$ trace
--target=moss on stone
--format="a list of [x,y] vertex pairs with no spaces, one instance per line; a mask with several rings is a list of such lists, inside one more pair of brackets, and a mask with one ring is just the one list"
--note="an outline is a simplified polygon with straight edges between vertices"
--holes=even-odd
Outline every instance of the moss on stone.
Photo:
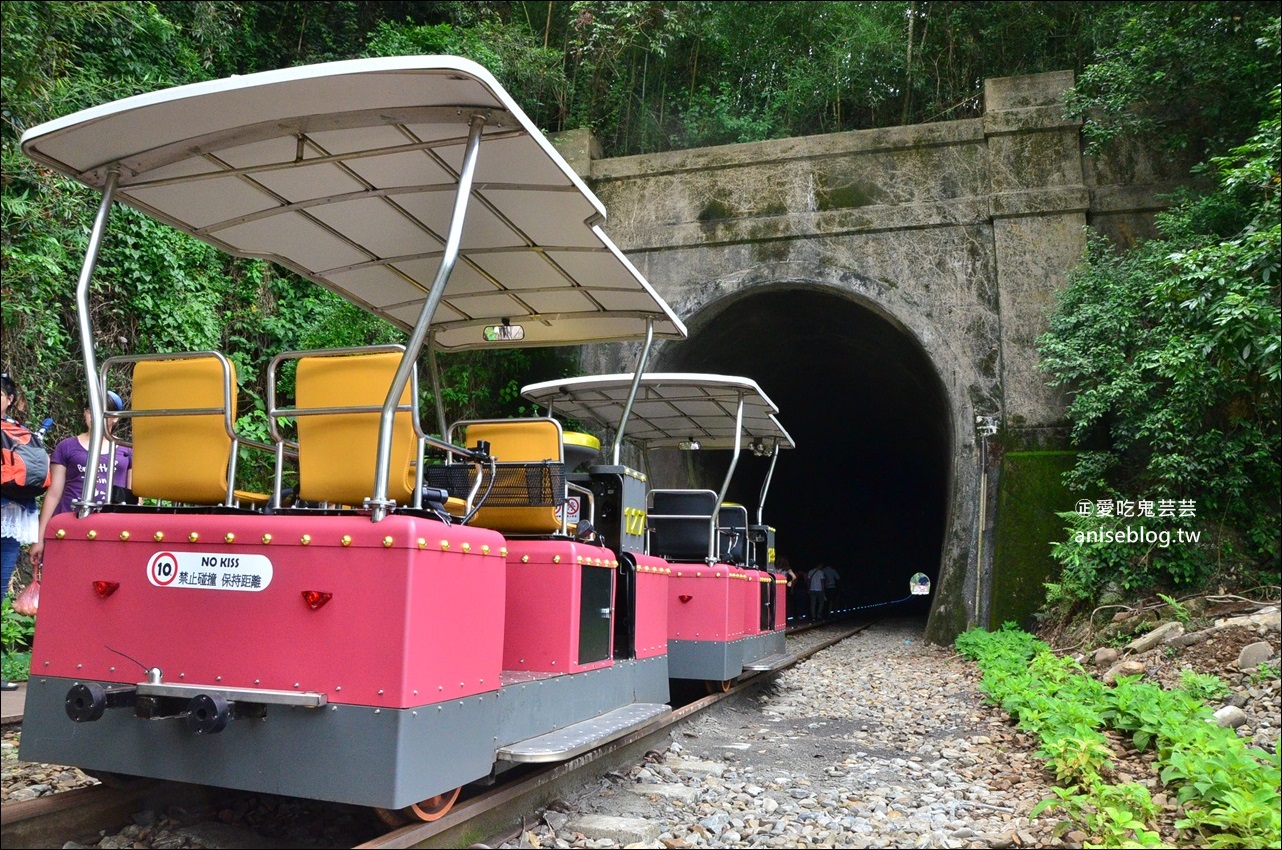
[[927,641],[941,645],[950,645],[969,627],[967,606],[963,597],[967,568],[965,551],[959,551],[941,574],[938,584],[932,591],[935,598],[924,636]]
[[1033,616],[1045,603],[1045,584],[1055,573],[1056,566],[1049,544],[1063,535],[1063,522],[1055,513],[1073,509],[1076,498],[1063,482],[1063,474],[1073,466],[1077,452],[1067,451],[1008,452],[1003,456],[994,533],[991,622],[994,628],[1010,620],[1027,629],[1032,626]]
[[856,181],[840,185],[825,185],[820,187],[816,194],[816,205],[820,211],[826,211],[864,207],[879,203],[880,192],[879,188],[871,184]]
[[788,241],[777,239],[768,239],[770,240],[752,241],[750,245],[754,260],[758,263],[775,263],[787,261],[790,253],[790,245]]
[[730,206],[724,202],[716,199],[711,199],[698,214],[698,221],[703,222],[726,220],[734,217],[734,212]]

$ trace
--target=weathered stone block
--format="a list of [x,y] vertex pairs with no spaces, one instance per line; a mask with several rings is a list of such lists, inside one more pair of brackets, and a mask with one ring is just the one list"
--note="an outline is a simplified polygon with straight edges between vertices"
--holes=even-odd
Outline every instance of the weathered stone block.
[[635,784],[628,789],[634,793],[645,796],[656,796],[685,803],[694,803],[699,797],[701,793],[698,789],[679,784]]
[[569,822],[566,829],[581,833],[589,839],[600,840],[610,840],[621,846],[629,844],[655,842],[660,834],[660,825],[638,818],[629,818],[590,814],[580,816]]

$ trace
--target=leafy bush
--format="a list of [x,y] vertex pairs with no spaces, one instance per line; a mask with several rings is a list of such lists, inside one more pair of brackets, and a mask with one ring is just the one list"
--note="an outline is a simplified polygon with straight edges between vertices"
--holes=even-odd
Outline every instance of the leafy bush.
[[[1047,584],[1047,608],[1064,616],[1084,604],[1094,604],[1109,587],[1140,594],[1155,588],[1186,588],[1201,585],[1214,574],[1215,567],[1213,538],[1205,531],[1186,528],[1187,520],[1176,518],[1122,518],[1114,516],[1089,516],[1070,511],[1057,513],[1064,522],[1064,540],[1052,542],[1052,555],[1061,565],[1057,581]],[[1190,532],[1199,539],[1194,542],[1187,539]]]
[[[1174,498],[1196,505],[1196,517],[1173,520],[1164,529],[1198,533],[1199,543],[1157,550],[1151,545],[1092,541],[1081,533],[1093,528],[1118,529],[1123,520],[1067,516],[1069,537],[1054,550],[1064,573],[1054,590],[1056,602],[1067,606],[1093,598],[1108,583],[1127,588],[1196,586],[1219,568],[1231,582],[1276,574],[1282,552],[1279,515],[1282,448],[1278,411],[1282,396],[1279,290],[1279,169],[1282,164],[1282,135],[1279,131],[1280,88],[1275,86],[1255,136],[1226,156],[1213,158],[1207,170],[1217,187],[1205,196],[1187,195],[1157,221],[1163,236],[1119,254],[1101,239],[1092,239],[1038,345],[1044,368],[1070,393],[1074,440],[1085,449],[1068,479],[1072,486],[1132,500]],[[1277,52],[1276,28],[1268,49]]]
[[25,681],[29,675],[31,656],[31,646],[34,635],[35,618],[18,613],[12,609],[10,597],[5,597],[0,608],[0,667],[4,681]]
[[1229,686],[1219,677],[1213,674],[1202,674],[1186,669],[1181,674],[1180,689],[1196,699],[1207,702],[1224,698],[1232,692]]
[[982,672],[981,689],[1041,740],[1039,753],[1062,786],[1034,809],[1032,815],[1056,808],[1109,847],[1162,845],[1154,824],[1160,812],[1145,787],[1136,784],[1108,785],[1104,780],[1112,753],[1101,730],[1109,728],[1129,733],[1137,749],[1155,749],[1161,780],[1173,788],[1185,814],[1175,827],[1197,833],[1200,842],[1211,847],[1277,847],[1282,840],[1282,826],[1279,755],[1248,746],[1233,731],[1214,724],[1204,694],[1217,690],[1207,677],[1187,677],[1185,687],[1172,691],[1125,676],[1112,689],[1082,672],[1077,662],[1055,656],[1045,644],[1005,624],[997,633],[973,629],[957,637],[956,648],[963,656],[976,661]]

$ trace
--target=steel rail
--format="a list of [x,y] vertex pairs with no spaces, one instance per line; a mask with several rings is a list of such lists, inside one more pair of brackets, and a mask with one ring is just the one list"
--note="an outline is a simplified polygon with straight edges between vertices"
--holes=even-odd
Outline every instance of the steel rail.
[[557,797],[562,786],[580,783],[589,767],[598,770],[613,764],[634,762],[644,751],[636,752],[659,734],[726,699],[737,695],[818,652],[868,628],[872,622],[844,628],[840,632],[794,654],[778,668],[743,677],[729,691],[715,693],[681,707],[648,725],[569,761],[544,768],[513,784],[506,784],[459,803],[448,813],[435,822],[407,825],[358,846],[358,850],[392,850],[396,848],[456,848],[499,837],[510,831],[512,821],[521,814],[543,807]]
[[[739,695],[817,653],[870,627],[872,622],[846,627],[792,654],[777,668],[745,675],[728,692],[718,692],[677,708],[654,722],[569,761],[521,772],[522,778],[502,783],[458,804],[438,821],[405,825],[356,846],[362,850],[423,847],[462,847],[506,835],[523,816],[543,807],[562,794],[565,787],[580,785],[589,774],[636,762],[668,729],[727,699]],[[58,793],[31,800],[5,803],[0,835],[5,850],[62,846],[66,841],[96,842],[105,831],[117,830],[141,807],[165,808],[176,803],[192,806],[205,802],[225,789],[139,778],[119,786],[105,784]],[[797,627],[789,635],[840,624],[823,623]]]

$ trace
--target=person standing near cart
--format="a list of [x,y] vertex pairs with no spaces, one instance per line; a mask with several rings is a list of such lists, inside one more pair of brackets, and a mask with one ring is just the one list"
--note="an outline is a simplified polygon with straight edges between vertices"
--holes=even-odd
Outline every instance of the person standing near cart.
[[[49,521],[56,514],[75,510],[74,502],[82,498],[96,501],[106,499],[109,474],[114,502],[132,486],[132,448],[116,445],[113,458],[108,462],[105,447],[118,418],[114,414],[123,409],[122,398],[114,392],[107,391],[105,432],[97,451],[92,453],[96,458],[96,474],[91,476],[88,472],[90,466],[91,410],[86,404],[85,413],[86,432],[60,441],[52,454],[50,469],[51,475],[50,484],[40,511],[38,537],[28,552],[34,566],[42,566],[45,535]],[[85,494],[86,483],[91,481],[90,492]]]
[[824,568],[822,562],[809,572],[807,576],[810,606],[810,618],[812,622],[818,622],[824,612],[826,601]]
[[821,564],[824,583],[824,592],[823,613],[826,618],[832,616],[832,607],[837,598],[837,591],[839,578],[839,574],[831,565],[825,564]]
[[[36,497],[7,493],[0,495],[0,564],[2,571],[0,588],[5,599],[8,595],[10,583],[23,546],[34,543],[38,539],[39,513]],[[4,421],[7,436],[11,427],[17,432],[30,434],[17,420],[19,409],[19,395],[16,383],[8,372],[0,373],[0,415]],[[12,459],[7,449],[5,455],[5,479],[7,488],[11,477],[19,477],[20,473],[13,473],[8,461]],[[0,679],[0,690],[13,691],[19,687],[16,683]]]

